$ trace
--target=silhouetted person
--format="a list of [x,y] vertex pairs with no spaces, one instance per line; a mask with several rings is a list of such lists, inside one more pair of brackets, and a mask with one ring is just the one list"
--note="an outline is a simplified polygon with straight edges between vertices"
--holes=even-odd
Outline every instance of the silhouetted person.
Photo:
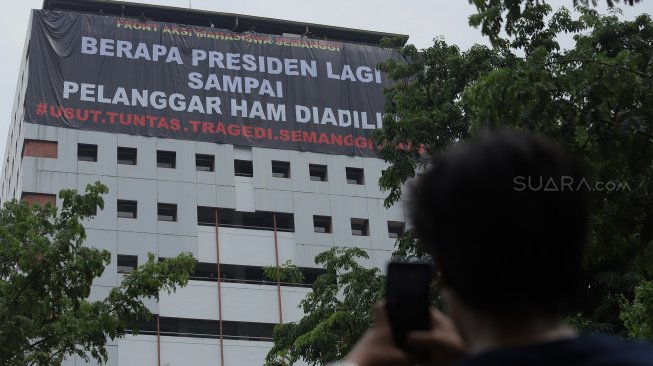
[[[521,365],[628,366],[653,365],[653,347],[645,343],[623,342],[609,336],[578,334],[564,322],[563,317],[574,305],[580,290],[582,260],[589,218],[587,185],[581,184],[583,176],[577,163],[558,147],[531,135],[512,131],[501,131],[482,135],[454,146],[432,160],[432,165],[415,186],[410,200],[412,220],[424,249],[433,256],[443,288],[442,295],[450,317],[433,311],[433,330],[426,332],[414,332],[408,335],[408,344],[430,348],[433,359],[420,365],[441,365],[456,364],[468,366],[500,365],[504,366]],[[409,357],[394,346],[383,307],[376,308],[376,322],[342,363],[362,366],[411,364]]]

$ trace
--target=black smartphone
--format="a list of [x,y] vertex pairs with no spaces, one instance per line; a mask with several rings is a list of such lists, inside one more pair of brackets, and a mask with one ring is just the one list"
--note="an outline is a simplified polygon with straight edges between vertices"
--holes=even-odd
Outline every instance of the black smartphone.
[[406,337],[409,332],[415,330],[426,330],[431,329],[429,293],[433,270],[430,263],[402,261],[391,261],[388,266],[385,305],[391,326],[394,340],[397,347],[416,357],[423,357],[424,350],[414,349],[406,345]]

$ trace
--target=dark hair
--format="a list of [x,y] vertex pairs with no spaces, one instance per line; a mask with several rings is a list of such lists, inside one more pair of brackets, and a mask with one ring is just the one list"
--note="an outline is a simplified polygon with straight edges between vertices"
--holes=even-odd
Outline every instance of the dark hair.
[[432,160],[432,165],[416,184],[411,198],[412,218],[422,246],[433,256],[446,286],[472,309],[493,315],[560,314],[575,302],[582,271],[582,254],[586,237],[588,215],[588,192],[579,164],[559,147],[529,134],[508,130],[484,134],[454,146]]

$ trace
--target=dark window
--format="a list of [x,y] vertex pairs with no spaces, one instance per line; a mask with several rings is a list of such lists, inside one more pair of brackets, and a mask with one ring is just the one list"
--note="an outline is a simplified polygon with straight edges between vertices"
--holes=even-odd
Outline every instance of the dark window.
[[313,216],[314,228],[314,232],[319,233],[331,233],[331,217],[327,216],[319,216],[315,215]]
[[353,168],[347,167],[346,170],[346,175],[347,183],[349,184],[353,184],[360,185],[364,184],[364,180],[363,169],[357,168]]
[[137,218],[137,202],[129,200],[117,200],[117,216],[120,218]]
[[368,220],[366,219],[352,218],[351,221],[351,227],[352,235],[359,236],[368,236]]
[[388,221],[387,223],[388,229],[388,233],[390,238],[397,238],[403,234],[404,232],[404,226],[405,226],[403,222]]
[[309,170],[310,180],[313,181],[321,181],[325,182],[328,180],[327,175],[327,166],[323,165],[311,164],[309,164]]
[[[162,336],[199,338],[219,338],[219,331],[220,325],[218,320],[164,317],[154,314],[150,320],[140,320],[135,322],[135,327],[138,328],[139,334],[148,335],[153,335],[157,334],[157,317],[159,325],[159,331]],[[228,321],[222,320],[223,339],[255,341],[263,341],[270,342],[272,339],[272,334],[275,324],[269,323],[244,322],[238,321]]]
[[234,160],[234,171],[236,176],[249,177],[253,177],[253,165],[252,161],[244,160],[236,160],[238,159]]
[[172,151],[167,151],[157,150],[157,167],[164,168],[175,168],[176,166],[176,152]]
[[[245,283],[269,285],[277,285],[274,279],[267,278],[264,274],[264,267],[228,264],[220,264],[220,279],[222,282]],[[208,281],[217,281],[217,265],[213,263],[198,262],[190,277],[191,280]],[[310,287],[315,281],[319,275],[326,273],[326,270],[319,268],[298,267],[305,279],[300,283],[280,283],[285,286],[298,287]]]
[[310,285],[314,284],[317,279],[320,275],[326,274],[326,270],[322,268],[299,267],[300,272],[301,272],[304,277],[304,279],[303,283],[308,285],[309,283]]
[[120,255],[120,253],[117,257],[117,273],[124,273],[124,274],[132,272],[137,267],[138,263],[137,256],[133,255]]
[[290,178],[290,164],[289,162],[281,161],[273,161],[271,162],[272,168],[272,176],[276,178]]
[[58,145],[57,141],[33,140],[25,139],[22,152],[23,156],[35,157],[50,158],[57,158],[58,150]]
[[198,225],[207,226],[215,226],[215,208],[211,207],[202,206],[198,206],[197,211]]
[[[229,227],[259,230],[274,230],[275,215],[277,231],[294,232],[294,215],[290,213],[270,212],[265,211],[247,212],[241,212],[231,209],[221,208],[217,208],[219,227]],[[212,207],[198,206],[197,211],[198,225],[207,226],[215,226],[215,212],[216,208]]]
[[117,163],[127,165],[137,165],[137,148],[122,147],[118,147],[117,152]]
[[215,167],[215,156],[213,155],[201,154],[196,154],[196,170],[198,171],[213,172]]
[[157,207],[158,217],[158,221],[177,221],[177,204],[162,203],[158,203]]
[[97,145],[87,144],[80,144],[82,143],[78,144],[78,160],[81,161],[97,162]]

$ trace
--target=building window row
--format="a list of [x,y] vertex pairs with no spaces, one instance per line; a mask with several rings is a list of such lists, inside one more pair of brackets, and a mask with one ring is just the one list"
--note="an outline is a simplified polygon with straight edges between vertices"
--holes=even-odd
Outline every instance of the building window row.
[[[264,267],[257,266],[226,264],[220,264],[220,278],[221,282],[243,283],[270,285],[276,285],[276,281],[271,280],[264,275]],[[214,263],[197,263],[194,271],[191,276],[191,279],[205,281],[217,281],[217,265]],[[280,283],[285,286],[298,287],[311,287],[319,275],[326,273],[326,270],[319,268],[300,267],[298,268],[305,279],[300,283]]]
[[[135,325],[139,334],[148,335],[157,335],[157,317],[159,325],[159,334],[163,336],[201,338],[220,338],[220,325],[218,320],[197,319],[166,317],[161,317],[154,313],[149,321],[145,320],[137,321]],[[264,341],[268,342],[272,340],[273,329],[276,324],[252,322],[230,321],[223,320],[222,325],[223,339],[255,341]]]
[[[134,219],[138,218],[138,205],[137,201],[129,200],[117,200],[117,217],[122,218]],[[159,221],[170,221],[177,222],[177,205],[170,203],[157,203],[157,216]]]
[[[24,156],[51,158],[57,158],[57,141],[33,140],[27,139],[24,145],[23,152]],[[98,146],[94,144],[79,143],[77,147],[78,161],[97,162],[98,158]],[[131,147],[117,147],[117,163],[124,165],[137,165],[137,148]],[[157,150],[157,168],[176,169],[176,151]],[[210,154],[196,154],[195,159],[196,171],[215,172],[215,156]],[[276,178],[291,178],[290,161],[271,161],[271,175]],[[234,171],[236,176],[253,177],[253,162],[249,160],[234,159]],[[309,176],[311,181],[328,182],[327,166],[318,164],[309,164]],[[364,172],[362,168],[346,167],[346,180],[348,184],[359,185],[364,185]]]
[[[290,213],[263,211],[242,212],[232,209],[201,206],[197,206],[197,224],[201,226],[216,226],[216,217],[220,227],[227,227],[260,230],[290,232],[295,232],[294,215]],[[138,219],[138,202],[133,200],[118,200],[117,201],[117,218]],[[178,221],[178,211],[177,204],[158,202],[157,207],[157,221],[163,221],[174,222]],[[351,236],[369,236],[369,220],[364,218],[350,218]],[[313,215],[313,227],[315,233],[332,233],[332,220],[331,216]],[[24,192],[22,199],[30,203],[37,203],[44,204],[49,202],[54,205],[56,200],[56,195]],[[405,223],[396,221],[387,221],[388,238],[397,238],[402,235],[405,229]]]
[[[232,209],[198,206],[197,211],[198,225],[203,226],[216,226],[216,215],[220,227],[226,227],[241,228],[259,230],[274,230],[276,221],[276,230],[283,231],[294,232],[294,215],[290,213],[270,212],[266,211],[244,212],[236,211]],[[332,233],[332,220],[331,216],[313,215],[313,227],[315,233]],[[350,218],[351,234],[355,236],[369,236],[369,220],[361,218]],[[397,238],[404,232],[405,226],[403,222],[389,221],[387,223],[389,238]]]
[[[26,145],[27,156],[48,157],[56,157],[56,142],[45,142],[34,143]],[[79,143],[77,150],[78,161],[97,162],[98,156],[98,145]],[[123,165],[137,165],[137,148],[129,147],[117,147],[117,163]],[[158,168],[176,169],[176,151],[157,150],[156,155]],[[195,154],[195,161],[196,171],[209,172],[215,172],[215,156],[208,154]],[[271,163],[271,174],[273,178],[291,179],[290,161],[273,161]],[[234,159],[234,176],[253,177],[253,162],[250,160]],[[328,182],[327,165],[309,164],[309,176],[311,181]],[[348,184],[359,185],[364,185],[364,172],[363,168],[346,167],[346,180]]]
[[[276,285],[276,281],[267,278],[264,274],[264,267],[260,266],[225,264],[220,264],[220,278],[221,282],[241,283],[263,285]],[[190,278],[191,280],[206,281],[218,281],[217,263],[197,262]],[[300,283],[281,283],[282,285],[292,287],[311,287],[319,275],[326,273],[326,270],[321,268],[299,267],[299,270],[305,279]],[[135,270],[138,265],[138,257],[134,255],[127,255],[117,254],[117,273],[124,274],[128,274]]]
[[[369,236],[369,220],[361,218],[350,218],[350,223],[351,235],[356,236]],[[314,215],[313,218],[314,233],[332,233],[332,226],[331,217],[329,216]],[[403,222],[393,221],[387,221],[388,237],[391,238],[397,238],[402,235],[405,229],[405,225]]]

